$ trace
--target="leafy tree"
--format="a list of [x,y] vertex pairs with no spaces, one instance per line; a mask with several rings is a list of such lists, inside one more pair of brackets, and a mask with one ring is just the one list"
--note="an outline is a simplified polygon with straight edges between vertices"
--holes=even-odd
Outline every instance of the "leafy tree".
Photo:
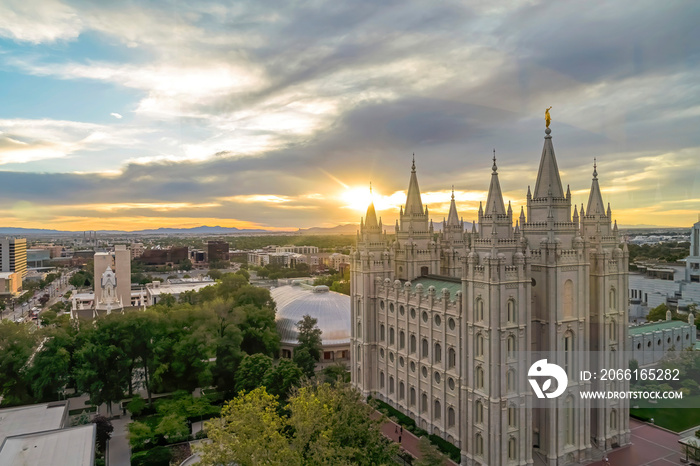
[[305,315],[297,324],[299,345],[295,349],[293,359],[296,364],[301,368],[308,377],[313,377],[315,370],[315,363],[320,361],[322,346],[321,336],[322,332],[317,325],[317,319],[313,318],[309,315]]
[[142,398],[140,394],[135,394],[130,402],[125,407],[135,416],[139,416],[146,407],[146,401]]
[[422,436],[419,440],[418,447],[422,457],[413,464],[416,466],[441,466],[445,464],[446,457],[432,444],[427,436]]
[[266,388],[269,393],[282,399],[286,399],[291,391],[292,387],[298,386],[305,373],[292,361],[288,359],[281,359],[277,365],[269,368],[263,376],[262,383]]
[[220,270],[212,269],[208,272],[209,277],[213,279],[214,280],[220,280],[223,275],[223,274]]
[[276,328],[275,317],[275,311],[267,306],[263,307],[258,307],[253,304],[247,304],[239,308],[235,308],[237,312],[244,316],[243,320],[239,325],[242,336],[241,349],[249,354],[261,353],[273,356],[278,354],[280,338]]
[[163,446],[158,446],[151,449],[133,454],[131,458],[131,466],[169,466],[173,456],[173,454],[170,448]]
[[349,383],[351,375],[346,366],[341,363],[337,363],[329,366],[323,369],[322,371],[324,378],[324,382],[334,386],[337,382],[343,383]]
[[132,376],[132,362],[120,346],[122,335],[117,332],[110,333],[106,331],[108,326],[99,326],[104,319],[99,321],[97,328],[89,330],[83,346],[76,354],[76,362],[75,377],[78,390],[89,395],[92,403],[96,405],[109,402],[108,407],[111,414],[111,403],[121,400]]
[[279,405],[276,398],[266,392],[264,388],[258,388],[252,391],[238,396],[226,404],[222,412],[222,417],[205,423],[205,429],[211,442],[203,444],[197,449],[200,453],[203,464],[237,464],[241,466],[274,465],[286,466],[301,463],[300,455],[292,449],[285,433],[288,428],[288,421],[279,415]]
[[111,437],[114,428],[110,420],[104,416],[98,415],[92,419],[92,423],[96,424],[96,442],[97,448],[99,452],[104,453],[106,449],[107,442]]
[[312,357],[308,349],[304,347],[297,347],[294,351],[293,357],[293,361],[303,372],[306,377],[310,378],[314,377],[315,373],[315,369],[317,361]]
[[0,324],[0,375],[0,394],[3,398],[2,404],[6,406],[19,404],[29,401],[29,388],[25,374],[25,368],[37,343],[37,334],[29,332],[29,324],[16,324],[8,320],[2,320]]
[[362,465],[391,464],[398,448],[381,433],[382,419],[374,417],[374,410],[364,402],[360,393],[347,385],[340,385],[333,387],[328,384],[317,384],[302,387],[290,397],[288,408],[290,412],[289,422],[293,430],[292,444],[297,452],[303,455],[305,464],[358,464]]
[[181,270],[188,271],[192,270],[193,266],[193,265],[190,259],[186,258],[179,263],[179,269]]
[[154,442],[154,432],[148,424],[138,421],[136,421],[129,424],[128,427],[129,432],[128,434],[129,442],[133,450],[141,450],[145,448],[150,444]]
[[62,328],[54,330],[44,341],[42,348],[35,353],[32,363],[27,369],[27,375],[35,400],[46,401],[56,399],[58,393],[63,391],[69,383],[73,365],[72,354],[75,349],[75,337]]
[[155,435],[161,435],[169,443],[176,443],[187,439],[190,432],[185,415],[177,413],[171,413],[162,417],[155,430]]
[[263,354],[255,354],[253,355],[246,355],[241,362],[236,375],[236,391],[251,391],[263,384],[263,378],[268,371],[273,367],[273,359]]

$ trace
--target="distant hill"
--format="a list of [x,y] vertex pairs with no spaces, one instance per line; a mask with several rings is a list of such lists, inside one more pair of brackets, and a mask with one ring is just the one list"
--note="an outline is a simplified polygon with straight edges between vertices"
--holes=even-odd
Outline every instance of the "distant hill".
[[297,233],[304,235],[323,235],[346,234],[355,234],[359,228],[359,224],[346,224],[344,225],[340,225],[333,227],[313,227],[306,229],[299,229]]
[[[133,231],[113,230],[98,230],[96,234],[119,234],[148,235],[153,234],[168,235],[187,234],[191,235],[196,234],[202,235],[217,234],[256,233],[273,233],[275,232],[263,229],[240,229],[233,227],[207,226],[200,226],[189,228],[167,228],[149,229]],[[83,231],[67,231],[48,229],[32,229],[12,227],[2,227],[0,230],[0,235],[70,235],[81,234]]]

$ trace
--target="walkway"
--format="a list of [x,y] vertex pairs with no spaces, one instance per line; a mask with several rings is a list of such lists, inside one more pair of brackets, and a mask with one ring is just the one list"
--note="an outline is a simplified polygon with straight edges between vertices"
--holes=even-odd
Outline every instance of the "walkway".
[[130,462],[131,452],[127,435],[128,433],[128,425],[131,421],[131,414],[127,412],[127,415],[116,419],[111,420],[114,430],[109,441],[107,466],[129,466]]
[[[678,442],[679,436],[674,433],[630,418],[631,441],[632,445],[611,451],[608,455],[611,466],[662,466],[679,465],[681,456]],[[603,466],[603,462],[597,461],[589,466]]]
[[[422,456],[418,447],[419,439],[412,433],[404,428],[402,436],[401,447],[416,458],[421,458]],[[396,433],[397,428],[400,432],[401,426],[389,419],[385,424],[382,425],[382,430],[383,434],[394,442],[398,443],[399,434]],[[456,466],[458,464],[447,458],[444,464],[450,466]]]

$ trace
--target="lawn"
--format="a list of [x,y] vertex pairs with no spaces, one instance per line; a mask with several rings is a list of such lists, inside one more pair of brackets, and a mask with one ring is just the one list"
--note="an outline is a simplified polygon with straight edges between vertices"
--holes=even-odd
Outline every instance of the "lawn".
[[[691,428],[700,425],[700,396],[696,395],[672,400],[661,400],[657,403],[651,403],[645,400],[630,400],[630,414],[643,418],[653,418],[655,424],[675,432],[680,432]],[[639,406],[639,408],[632,408],[635,406]]]

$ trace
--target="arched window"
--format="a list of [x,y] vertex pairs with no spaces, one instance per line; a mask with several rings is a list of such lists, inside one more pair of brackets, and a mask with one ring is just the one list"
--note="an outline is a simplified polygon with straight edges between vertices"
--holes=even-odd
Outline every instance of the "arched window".
[[514,336],[513,335],[509,335],[507,339],[507,357],[511,359],[515,357],[516,345],[516,341]]
[[357,382],[360,383],[362,382],[361,373],[361,368],[357,368]]
[[475,380],[476,388],[479,389],[483,389],[484,387],[484,371],[482,367],[478,366],[475,371]]
[[385,385],[385,376],[383,371],[380,371],[380,389],[383,389]]
[[574,418],[573,399],[570,395],[565,401],[564,408],[564,418],[565,435],[564,437],[566,445],[573,445],[574,443],[575,434],[574,430],[575,426]]
[[484,353],[484,339],[483,334],[479,333],[478,333],[476,337],[476,356],[478,357],[482,357]]
[[393,327],[390,327],[389,332],[389,343],[390,345],[394,345],[395,341],[395,332]]
[[357,337],[360,338],[362,337],[362,329],[361,322],[358,322],[357,327]]
[[617,430],[617,413],[615,409],[613,409],[610,413],[610,429],[613,430]]
[[427,412],[428,408],[428,399],[427,394],[423,393],[421,399],[421,412]]
[[433,354],[434,363],[440,363],[441,361],[441,345],[437,342],[434,346],[434,356]]
[[416,392],[415,388],[411,387],[410,392],[410,399],[409,401],[411,406],[415,406],[416,402]]
[[516,460],[516,454],[517,456],[516,447],[516,440],[514,437],[510,437],[509,441],[508,442],[508,456],[509,460]]
[[479,400],[477,400],[475,404],[475,408],[474,419],[475,423],[479,424],[483,423],[484,416],[484,412],[483,403]]
[[394,378],[395,377],[391,376],[389,378],[389,393],[392,394],[394,393]]
[[448,427],[451,427],[455,425],[455,411],[453,407],[449,407],[448,410]]
[[507,303],[507,321],[510,323],[515,323],[516,321],[515,302],[513,299],[509,299]]
[[448,351],[448,368],[454,368],[456,364],[456,351],[451,346]]
[[434,405],[434,409],[433,418],[436,419],[440,419],[441,417],[441,405],[439,401],[440,400],[435,400]]
[[573,332],[569,330],[565,333],[564,338],[564,369],[570,379],[574,370],[573,365],[573,359],[574,337]]
[[384,341],[385,339],[385,328],[384,324],[381,324],[380,327],[380,341]]
[[508,426],[511,427],[517,427],[517,412],[515,406],[511,405],[508,409]]
[[415,335],[411,335],[410,338],[410,353],[415,353],[416,351],[416,337]]
[[563,307],[563,311],[564,317],[574,317],[574,286],[572,280],[566,280],[564,284],[562,301]]
[[475,437],[475,454],[479,456],[483,456],[484,446],[483,437],[481,433],[477,433]]
[[612,310],[616,310],[617,305],[616,300],[616,291],[614,287],[610,289],[609,297],[610,301],[610,309]]
[[402,349],[405,347],[405,333],[402,329],[399,333],[399,348]]
[[427,339],[423,339],[422,342],[422,352],[421,356],[424,357],[428,357],[429,349],[429,347]]
[[405,395],[405,385],[403,381],[402,380],[399,384],[399,399],[402,400],[404,399]]
[[515,390],[515,372],[513,369],[509,369],[506,374],[506,386],[507,392],[514,392]]
[[610,324],[609,325],[609,335],[610,341],[614,342],[617,340],[616,336],[616,324],[615,320],[611,320]]
[[484,303],[482,299],[481,298],[477,298],[475,302],[475,315],[474,319],[476,322],[483,321],[484,319]]
[[358,362],[361,361],[361,347],[359,344],[356,349],[356,359]]

